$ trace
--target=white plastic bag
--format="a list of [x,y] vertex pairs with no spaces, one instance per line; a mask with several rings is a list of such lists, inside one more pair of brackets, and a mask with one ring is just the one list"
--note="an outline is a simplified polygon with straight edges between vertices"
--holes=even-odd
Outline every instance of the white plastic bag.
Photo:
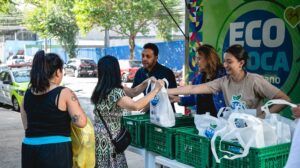
[[[256,147],[260,148],[265,146],[264,141],[263,124],[261,120],[251,115],[242,113],[231,113],[228,119],[228,124],[222,129],[216,132],[215,133],[211,141],[211,149],[214,156],[218,164],[222,158],[224,158],[232,160],[238,158],[244,157],[248,155],[250,147]],[[221,149],[221,142],[225,140],[231,142],[237,142],[242,146],[244,150],[239,154],[234,153],[230,151],[226,151]],[[226,153],[231,155],[226,155],[226,154],[221,158],[219,158],[216,152],[215,141],[217,137],[217,136],[221,136],[221,140],[218,147],[220,151]]]
[[261,107],[261,109],[266,115],[265,119],[270,123],[272,123],[276,126],[279,139],[278,138],[278,143],[282,143],[289,142],[291,141],[287,141],[287,139],[291,139],[292,136],[296,127],[297,122],[296,120],[294,121],[278,114],[270,113],[269,108],[270,105],[279,104],[281,104],[288,105],[292,107],[297,107],[297,105],[291,103],[281,99],[272,99],[274,100],[269,100],[269,101],[265,103],[265,105]]
[[278,141],[278,137],[276,127],[273,123],[271,123],[267,120],[263,120],[263,124],[264,138],[265,146],[269,146],[276,145]]
[[296,126],[296,121],[291,120],[278,114],[270,113],[269,108],[270,105],[278,104],[282,104],[291,106],[292,107],[296,107],[296,105],[281,99],[272,99],[274,100],[269,100],[265,105],[261,107],[261,109],[266,115],[266,121],[268,122],[275,127],[276,131],[277,139],[277,144],[280,144],[290,142]]
[[257,112],[256,109],[249,109],[239,108],[239,105],[237,108],[233,109],[230,107],[223,107],[219,109],[217,116],[219,118],[223,118],[227,120],[229,117],[231,113],[235,112],[240,113],[244,113],[254,116],[256,116]]
[[[168,96],[167,91],[165,87],[162,87],[161,89],[151,101],[150,104],[150,122],[157,125],[164,127],[171,127],[175,125],[175,115]],[[153,90],[155,88],[155,84],[151,83],[151,82],[149,79],[147,89],[147,91],[151,84],[151,90]],[[163,81],[164,80],[167,86],[167,88],[169,84],[167,80],[164,77]]]
[[219,130],[225,126],[227,121],[222,118],[219,119],[213,116],[212,117],[208,111],[206,114],[197,115],[196,113],[194,116],[194,122],[199,133],[198,134],[198,135],[206,137],[210,139],[212,138],[215,132],[215,131]]

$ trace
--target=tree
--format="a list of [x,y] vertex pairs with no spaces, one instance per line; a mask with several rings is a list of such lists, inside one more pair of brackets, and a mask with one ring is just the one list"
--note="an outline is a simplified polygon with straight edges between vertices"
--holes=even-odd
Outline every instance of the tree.
[[11,14],[12,10],[13,11],[15,12],[16,8],[15,10],[15,2],[14,2],[11,0],[0,0],[0,13],[5,14]]
[[[77,23],[79,27],[82,32],[86,32],[95,26],[99,26],[107,29],[112,30],[124,36],[128,37],[129,41],[130,53],[130,59],[134,59],[135,39],[138,33],[145,35],[150,31],[150,25],[155,25],[158,31],[160,36],[166,39],[170,39],[172,30],[177,30],[176,26],[167,13],[163,8],[159,1],[147,0],[75,0],[74,11],[76,17]],[[164,2],[170,11],[172,12],[173,16],[178,23],[180,23],[180,13],[178,8],[179,0],[164,0]]]
[[32,31],[37,33],[40,37],[45,38],[56,38],[69,55],[70,59],[71,58],[75,57],[76,43],[76,37],[79,31],[79,29],[76,23],[74,15],[72,11],[73,5],[73,1],[61,0],[45,0],[41,1],[31,0],[26,3],[30,3],[36,6],[36,8],[26,14],[26,20],[25,22],[28,29]]

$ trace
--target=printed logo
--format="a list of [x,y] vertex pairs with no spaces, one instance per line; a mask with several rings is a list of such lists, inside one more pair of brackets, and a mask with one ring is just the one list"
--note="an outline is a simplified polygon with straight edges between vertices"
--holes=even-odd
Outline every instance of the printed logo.
[[242,101],[241,98],[243,96],[239,95],[233,95],[230,103],[230,107],[234,110],[243,110],[247,109],[246,102]]
[[272,13],[264,10],[254,10],[244,14],[237,18],[234,22],[230,23],[229,29],[225,37],[223,48],[223,53],[230,46],[234,44],[239,44],[243,46],[248,52],[250,57],[247,63],[247,70],[250,72],[258,73],[264,76],[267,81],[280,88],[286,81],[289,75],[291,68],[293,57],[293,46],[290,34],[283,19],[279,18]]
[[156,106],[158,104],[159,100],[159,99],[156,95],[151,101],[151,105]]
[[210,126],[205,129],[204,134],[207,138],[211,139],[213,136],[215,132],[215,130],[217,126],[216,124],[210,124]]
[[238,118],[237,118],[233,121],[235,122],[235,126],[238,128],[243,128],[247,127],[247,122],[246,124],[245,120]]

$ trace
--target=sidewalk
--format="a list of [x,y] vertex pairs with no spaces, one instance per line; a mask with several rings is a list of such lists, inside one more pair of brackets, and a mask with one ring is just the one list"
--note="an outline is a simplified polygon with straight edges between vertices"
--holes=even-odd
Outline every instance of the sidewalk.
[[[21,168],[21,146],[22,140],[24,136],[24,132],[22,124],[21,119],[20,113],[12,111],[12,110],[0,107],[0,162],[0,167],[3,168]],[[127,151],[125,153],[127,160],[127,161],[129,168],[143,168],[143,165],[144,161],[142,157],[134,153]]]

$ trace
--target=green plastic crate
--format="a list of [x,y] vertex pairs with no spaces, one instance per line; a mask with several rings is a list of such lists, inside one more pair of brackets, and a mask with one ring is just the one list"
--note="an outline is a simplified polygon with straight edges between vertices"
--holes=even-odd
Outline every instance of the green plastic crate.
[[143,148],[145,147],[145,123],[149,121],[150,119],[150,118],[149,114],[143,114],[145,115],[140,115],[124,116],[123,119],[123,123],[124,127],[126,127],[130,133],[131,137],[131,145],[136,147]]
[[[235,159],[236,160],[221,159],[221,162],[219,166],[221,168],[283,168],[285,165],[288,158],[291,143],[284,143],[286,144],[282,144],[261,148],[250,148],[249,153],[246,157]],[[244,149],[238,144],[222,141],[221,145],[221,149],[224,150],[228,150],[234,153],[238,153]],[[224,153],[219,150],[218,151],[219,141],[216,141],[217,153],[219,157],[224,155]]]
[[166,128],[158,126],[154,124],[148,123],[146,123],[146,142],[145,147],[147,150],[155,152],[163,156],[172,159],[176,158],[175,157],[175,142],[176,128],[179,127],[190,126],[194,126],[194,124],[193,117],[185,116],[181,116],[183,117],[176,117],[176,123],[174,127],[170,128]]
[[195,167],[196,168],[208,168],[212,166],[210,166],[212,156],[210,148],[210,139],[198,135],[198,131],[197,129],[193,127],[194,128],[187,128],[177,129],[176,142],[176,154],[175,156],[176,160],[182,163],[190,165]]

